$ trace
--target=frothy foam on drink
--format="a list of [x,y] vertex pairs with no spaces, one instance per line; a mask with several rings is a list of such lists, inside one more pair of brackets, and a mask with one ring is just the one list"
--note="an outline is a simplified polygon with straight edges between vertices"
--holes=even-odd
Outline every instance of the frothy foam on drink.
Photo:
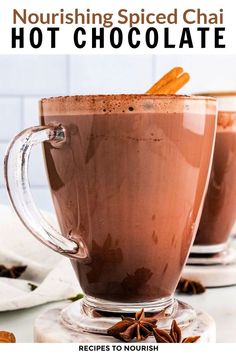
[[215,112],[215,99],[210,97],[179,95],[154,95],[144,94],[140,95],[136,94],[131,95],[92,95],[84,96],[80,95],[76,96],[65,96],[46,98],[41,100],[40,103],[41,114],[50,115],[64,115],[69,113],[72,114],[89,114],[94,113],[98,114],[123,113],[136,113],[141,111],[153,113],[170,113],[189,112],[191,103],[191,113],[204,114],[206,109],[209,114]]

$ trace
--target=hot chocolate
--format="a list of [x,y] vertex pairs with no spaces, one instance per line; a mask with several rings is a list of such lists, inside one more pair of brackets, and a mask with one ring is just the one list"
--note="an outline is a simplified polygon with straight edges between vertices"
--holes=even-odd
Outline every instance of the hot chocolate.
[[62,233],[76,241],[79,234],[85,240],[89,253],[89,259],[85,263],[71,260],[83,290],[86,295],[105,300],[121,302],[135,302],[150,301],[172,296],[177,284],[198,224],[211,159],[215,125],[215,100],[198,97],[133,95],[81,96],[46,99],[41,101],[41,121],[43,125],[61,124],[66,130],[66,142],[60,146],[44,143],[45,157],[53,200]]
[[209,246],[220,245],[224,248],[236,218],[236,183],[234,182],[236,175],[236,112],[228,112],[220,111],[218,115],[218,125],[216,137],[216,142],[212,169],[209,186],[200,223],[195,242],[195,244],[200,246],[203,245]]

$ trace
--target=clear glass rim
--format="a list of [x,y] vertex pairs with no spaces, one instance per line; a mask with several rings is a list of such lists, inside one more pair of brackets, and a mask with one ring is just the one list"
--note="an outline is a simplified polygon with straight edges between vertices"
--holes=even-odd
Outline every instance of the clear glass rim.
[[200,97],[204,96],[209,97],[231,97],[236,96],[236,91],[211,91],[207,92],[201,92],[198,94],[199,93],[195,94],[200,96]]

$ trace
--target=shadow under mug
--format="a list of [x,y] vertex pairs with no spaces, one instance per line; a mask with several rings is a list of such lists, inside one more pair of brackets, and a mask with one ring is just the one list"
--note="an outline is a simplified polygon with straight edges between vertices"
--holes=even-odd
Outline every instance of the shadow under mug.
[[[5,160],[5,173],[8,192],[12,203],[19,217],[28,229],[42,242],[56,251],[70,258],[73,266],[85,295],[83,302],[103,311],[132,312],[143,307],[148,311],[158,311],[173,303],[173,295],[194,239],[206,189],[213,152],[216,126],[216,99],[190,96],[126,95],[99,95],[97,96],[73,96],[44,99],[40,101],[40,120],[42,125],[27,129],[14,138],[8,150]],[[36,207],[31,194],[27,172],[31,147],[43,143],[45,160],[52,197],[61,232],[54,230],[42,217]]]
[[[231,231],[236,219],[236,92],[216,93],[207,94],[216,97],[218,102],[218,122],[217,127],[215,148],[212,167],[209,184],[205,200],[202,214],[194,245],[191,251],[196,255],[214,254],[226,251]],[[230,254],[222,255],[222,261],[231,258]],[[213,263],[217,258],[212,258]],[[221,256],[219,253],[219,260]],[[233,256],[235,260],[235,255],[231,255]]]

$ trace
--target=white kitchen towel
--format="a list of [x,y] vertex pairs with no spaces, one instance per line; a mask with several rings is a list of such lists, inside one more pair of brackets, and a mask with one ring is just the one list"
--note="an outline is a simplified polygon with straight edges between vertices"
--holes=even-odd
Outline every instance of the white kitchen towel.
[[[0,205],[0,264],[7,267],[23,265],[21,266],[28,266],[19,279],[12,279],[0,277],[0,311],[14,310],[23,308],[27,308],[49,302],[63,300],[76,295],[81,292],[81,289],[68,259],[52,251],[35,239],[27,229],[22,224],[14,212],[7,206]],[[56,225],[56,220],[50,213],[43,212],[44,216],[53,224]],[[36,289],[32,291],[32,285],[37,285]]]

